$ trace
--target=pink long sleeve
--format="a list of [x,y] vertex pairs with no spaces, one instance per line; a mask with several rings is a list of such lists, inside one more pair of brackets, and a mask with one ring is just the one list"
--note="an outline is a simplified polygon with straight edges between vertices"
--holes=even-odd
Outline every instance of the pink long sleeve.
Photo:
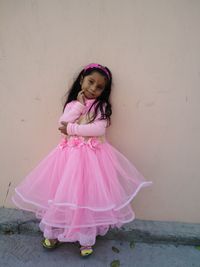
[[59,124],[62,121],[69,122],[73,122],[77,119],[78,119],[85,107],[85,105],[84,105],[78,101],[74,102],[73,100],[72,102],[68,103],[65,108],[64,112],[61,116],[59,120]]
[[97,120],[93,122],[88,124],[80,124],[80,125],[76,123],[68,123],[67,127],[67,131],[68,135],[88,136],[99,136],[104,135],[106,130],[107,120]]

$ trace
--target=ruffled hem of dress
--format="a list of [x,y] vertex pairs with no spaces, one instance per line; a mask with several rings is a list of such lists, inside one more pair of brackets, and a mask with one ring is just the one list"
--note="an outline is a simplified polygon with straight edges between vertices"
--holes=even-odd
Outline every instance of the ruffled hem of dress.
[[42,218],[41,222],[48,226],[62,229],[72,229],[81,228],[92,227],[108,225],[120,225],[131,222],[132,221],[136,218],[135,217],[134,211],[132,217],[127,220],[123,220],[109,221],[109,220],[105,222],[99,223],[89,224],[75,225],[71,226],[67,225],[63,226],[62,224],[62,226],[59,224],[53,223],[49,223],[43,219]]
[[[94,211],[107,211],[112,210],[117,211],[121,209],[130,203],[141,189],[141,188],[146,187],[152,185],[152,182],[150,181],[145,181],[140,184],[135,191],[128,199],[128,200],[123,203],[117,207],[115,206],[117,205],[112,205],[106,208],[97,208],[86,206],[81,206],[71,203],[64,203],[66,202],[60,203],[56,202],[52,200],[48,200],[48,203],[57,206],[68,206],[72,209],[88,209]],[[18,192],[17,188],[15,188],[15,191],[18,196],[22,199],[24,203],[27,203],[32,205],[36,207],[36,208],[40,207],[38,208],[46,209],[47,210],[49,206],[44,206],[40,204],[30,200],[26,199],[23,195]],[[12,201],[16,204],[17,204],[16,202],[12,197]]]
[[40,213],[37,213],[37,210],[36,210],[25,208],[21,206],[17,203],[16,202],[13,197],[11,198],[14,204],[20,209],[26,210],[27,211],[34,212],[38,220],[41,220],[40,225],[41,223],[47,226],[52,227],[64,229],[82,228],[88,227],[105,226],[105,224],[108,225],[115,227],[121,227],[121,225],[132,221],[135,219],[135,215],[133,211],[132,209],[132,217],[127,220],[123,220],[109,221],[109,220],[105,222],[101,223],[89,224],[81,225],[66,226],[68,225],[63,226],[63,225],[53,223],[49,223],[43,219],[43,215],[42,217]]
[[106,235],[110,228],[119,228],[124,224],[120,223],[107,225],[108,224],[93,226],[94,227],[79,228],[78,231],[72,229],[72,230],[69,229],[67,230],[63,228],[62,229],[54,228],[45,224],[41,222],[39,225],[40,230],[42,231],[45,238],[52,239],[56,239],[60,241],[61,242],[79,242],[80,245],[85,246],[89,245],[92,246],[94,245],[98,236],[102,236]]

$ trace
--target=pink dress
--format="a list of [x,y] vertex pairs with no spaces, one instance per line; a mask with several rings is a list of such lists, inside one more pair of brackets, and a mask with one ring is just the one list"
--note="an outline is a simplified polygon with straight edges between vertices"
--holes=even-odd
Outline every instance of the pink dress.
[[[86,100],[86,104],[84,105],[77,101],[73,101],[67,104],[63,113],[59,120],[68,122],[67,130],[68,136],[63,134],[60,142],[22,181],[16,188],[12,200],[18,208],[34,212],[36,216],[40,221],[39,226],[45,237],[51,239],[56,238],[63,242],[74,242],[78,241],[81,245],[94,245],[96,240],[96,235],[105,235],[110,227],[120,227],[125,223],[132,221],[135,217],[133,210],[130,203],[141,188],[152,184],[152,181],[146,181],[131,162],[122,154],[111,145],[106,139],[106,120],[99,120],[100,112],[94,122],[88,123],[89,118],[86,114],[94,100]],[[89,113],[92,115],[94,110]]]

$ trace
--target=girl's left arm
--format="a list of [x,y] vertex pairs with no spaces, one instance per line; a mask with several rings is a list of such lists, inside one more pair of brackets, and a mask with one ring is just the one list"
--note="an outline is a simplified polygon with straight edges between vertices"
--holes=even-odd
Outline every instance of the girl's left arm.
[[62,121],[67,122],[73,122],[80,117],[81,114],[85,107],[86,106],[78,101],[71,101],[71,102],[67,104],[64,110],[64,112],[59,119],[59,125]]
[[68,136],[69,135],[86,136],[100,136],[105,134],[107,124],[107,120],[97,120],[93,122],[88,124],[82,124],[72,123],[68,123],[66,128]]

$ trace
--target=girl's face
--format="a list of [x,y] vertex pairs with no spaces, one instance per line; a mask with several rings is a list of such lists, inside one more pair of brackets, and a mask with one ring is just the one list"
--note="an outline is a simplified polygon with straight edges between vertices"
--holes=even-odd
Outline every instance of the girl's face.
[[84,96],[89,99],[94,99],[100,96],[104,90],[105,88],[106,82],[106,78],[102,75],[99,73],[95,71],[81,79],[81,83],[80,81],[81,86],[81,90],[83,90]]

